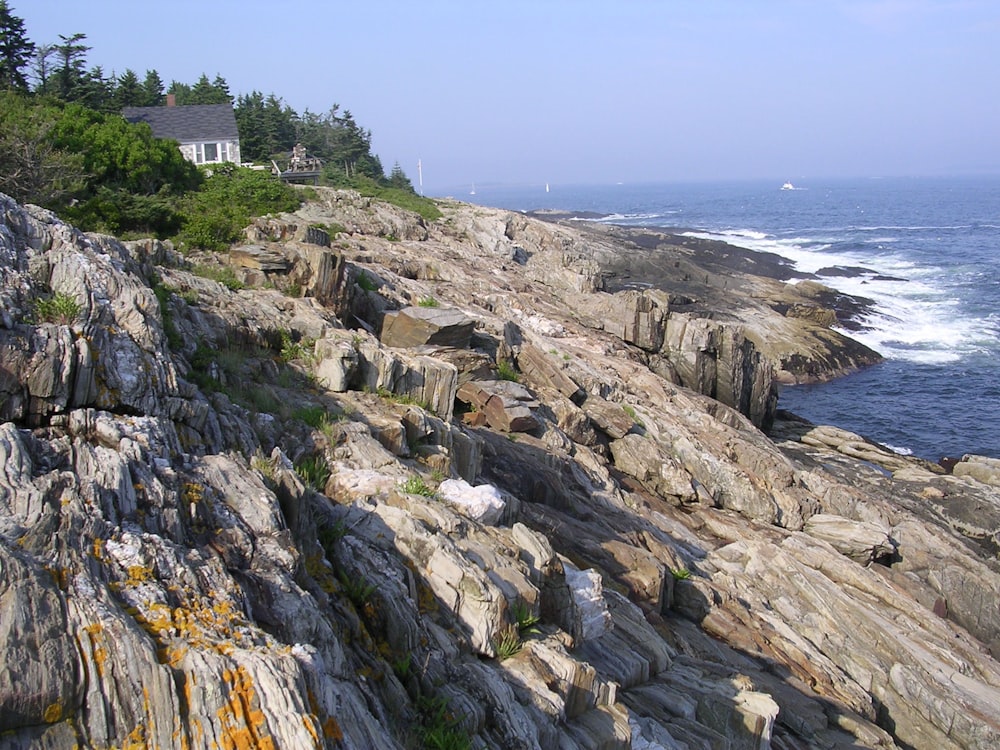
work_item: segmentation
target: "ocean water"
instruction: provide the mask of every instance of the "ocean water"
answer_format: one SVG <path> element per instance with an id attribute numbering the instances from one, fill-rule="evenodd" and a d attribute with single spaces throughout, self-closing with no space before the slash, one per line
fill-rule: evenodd
<path id="1" fill-rule="evenodd" d="M 865 330 L 847 333 L 885 356 L 884 363 L 824 384 L 783 387 L 778 405 L 816 423 L 837 425 L 898 450 L 932 460 L 969 453 L 1000 457 L 1000 176 L 996 177 L 800 180 L 793 189 L 783 189 L 780 182 L 566 186 L 479 187 L 475 196 L 458 196 L 478 204 L 518 210 L 555 209 L 599 213 L 599 220 L 629 226 L 658 226 L 782 255 L 829 286 L 874 300 L 874 312 L 862 321 Z"/>

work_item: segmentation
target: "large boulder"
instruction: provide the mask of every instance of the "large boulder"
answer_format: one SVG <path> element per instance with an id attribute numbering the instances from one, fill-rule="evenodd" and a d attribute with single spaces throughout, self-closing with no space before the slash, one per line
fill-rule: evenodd
<path id="1" fill-rule="evenodd" d="M 476 322 L 460 311 L 452 308 L 411 306 L 399 311 L 386 313 L 383 322 L 381 340 L 386 346 L 403 348 L 427 345 L 463 348 L 468 347 Z"/>

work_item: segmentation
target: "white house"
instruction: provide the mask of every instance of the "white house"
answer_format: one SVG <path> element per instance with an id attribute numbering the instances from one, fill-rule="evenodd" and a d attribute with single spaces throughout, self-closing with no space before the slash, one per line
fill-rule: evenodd
<path id="1" fill-rule="evenodd" d="M 155 137 L 176 140 L 184 157 L 195 164 L 205 164 L 227 162 L 241 164 L 239 134 L 232 104 L 194 105 L 175 106 L 172 94 L 167 96 L 167 106 L 153 107 L 126 107 L 121 114 L 130 122 L 145 122 L 149 124 Z"/>

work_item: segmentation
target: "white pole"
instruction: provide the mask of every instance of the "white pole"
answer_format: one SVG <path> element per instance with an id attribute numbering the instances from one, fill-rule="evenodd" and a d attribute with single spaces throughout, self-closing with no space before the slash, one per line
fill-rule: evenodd
<path id="1" fill-rule="evenodd" d="M 418 171 L 418 179 L 419 183 L 420 195 L 423 196 L 422 170 L 421 160 L 418 157 L 418 165 L 417 163 Z"/>

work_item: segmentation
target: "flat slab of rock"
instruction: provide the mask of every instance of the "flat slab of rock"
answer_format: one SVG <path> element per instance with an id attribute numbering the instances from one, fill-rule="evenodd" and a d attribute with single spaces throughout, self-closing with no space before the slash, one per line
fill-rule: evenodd
<path id="1" fill-rule="evenodd" d="M 413 306 L 387 313 L 384 318 L 381 340 L 384 345 L 402 348 L 429 345 L 462 348 L 468 347 L 475 325 L 475 321 L 456 309 Z"/>
<path id="2" fill-rule="evenodd" d="M 271 250 L 259 245 L 248 245 L 232 249 L 229 254 L 231 263 L 238 266 L 269 272 L 286 272 L 289 268 L 289 262 L 281 252 Z"/>

